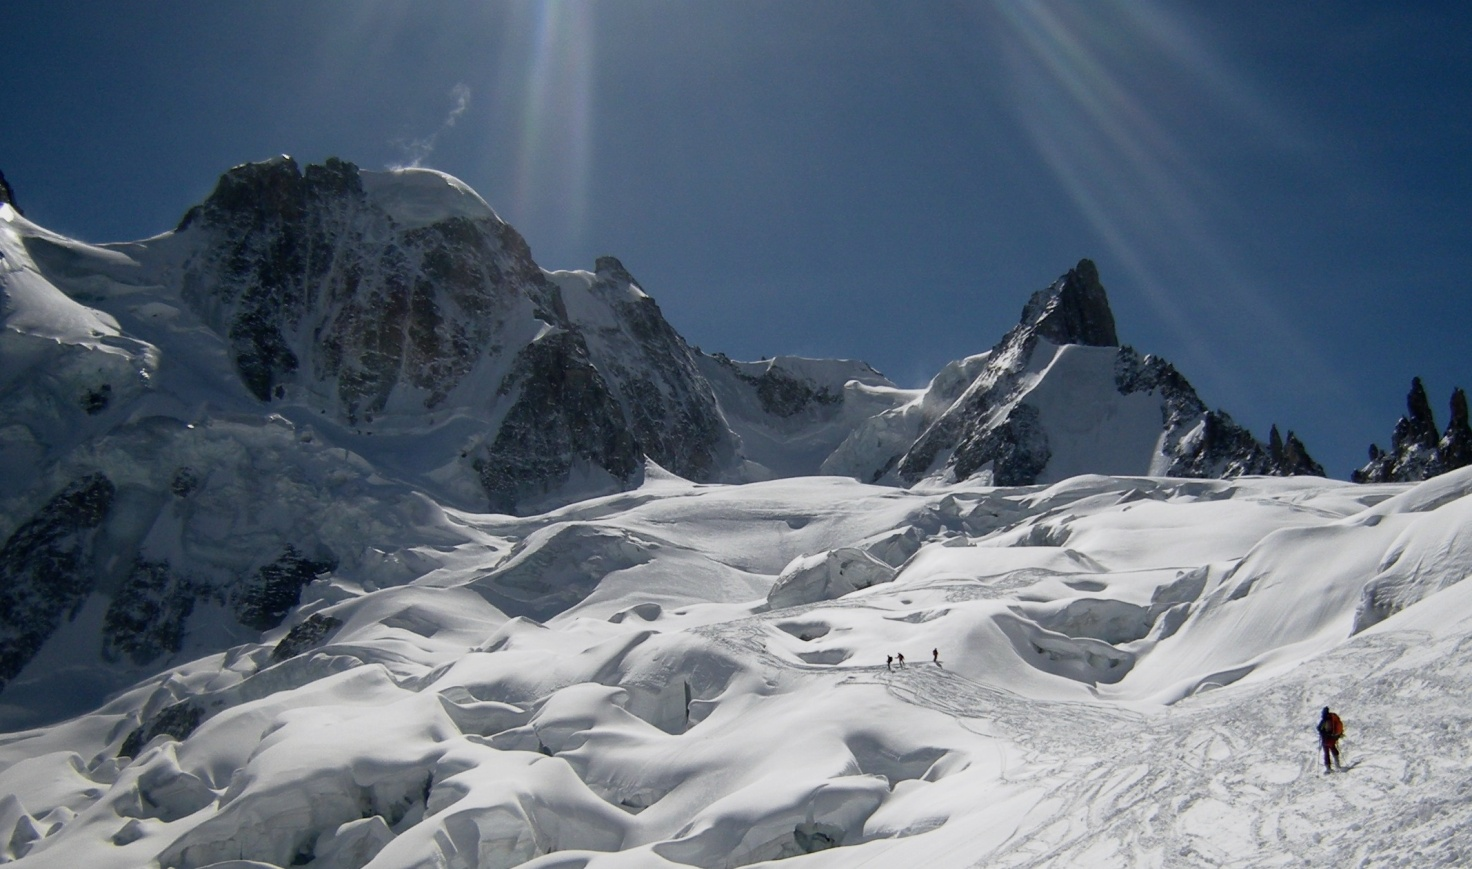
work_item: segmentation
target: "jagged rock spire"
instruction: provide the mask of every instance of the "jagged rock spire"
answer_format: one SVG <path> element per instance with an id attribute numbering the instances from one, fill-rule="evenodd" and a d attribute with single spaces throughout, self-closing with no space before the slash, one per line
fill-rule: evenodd
<path id="1" fill-rule="evenodd" d="M 601 280 L 617 283 L 630 284 L 637 283 L 618 258 L 608 255 L 598 256 L 595 262 L 595 274 Z"/>
<path id="2" fill-rule="evenodd" d="M 1269 456 L 1271 463 L 1271 473 L 1275 475 L 1288 476 L 1306 475 L 1313 476 L 1326 476 L 1324 468 L 1309 455 L 1305 446 L 1293 431 L 1289 431 L 1285 442 L 1275 424 L 1270 429 L 1269 448 Z"/>
<path id="3" fill-rule="evenodd" d="M 1049 287 L 1034 294 L 1024 308 L 1021 326 L 1056 345 L 1074 344 L 1110 347 L 1119 346 L 1114 318 L 1096 267 L 1092 260 L 1082 259 L 1075 267 Z"/>
<path id="4" fill-rule="evenodd" d="M 1461 388 L 1455 388 L 1452 394 L 1450 403 L 1451 417 L 1446 430 L 1438 444 L 1438 449 L 1443 463 L 1449 471 L 1472 464 L 1472 429 L 1469 425 L 1468 406 L 1466 394 Z"/>
<path id="5" fill-rule="evenodd" d="M 1407 414 L 1397 424 L 1392 437 L 1392 449 L 1398 451 L 1413 449 L 1434 450 L 1439 440 L 1433 414 L 1423 385 L 1419 377 L 1414 377 L 1407 399 Z"/>
<path id="6" fill-rule="evenodd" d="M 1415 377 L 1407 398 L 1407 413 L 1397 421 L 1392 434 L 1391 449 L 1386 451 L 1373 444 L 1369 447 L 1369 462 L 1351 474 L 1351 479 L 1358 483 L 1420 481 L 1472 464 L 1472 430 L 1469 426 L 1466 395 L 1460 387 L 1454 390 L 1451 399 L 1451 419 L 1444 434 L 1438 435 L 1430 405 L 1420 378 Z"/>

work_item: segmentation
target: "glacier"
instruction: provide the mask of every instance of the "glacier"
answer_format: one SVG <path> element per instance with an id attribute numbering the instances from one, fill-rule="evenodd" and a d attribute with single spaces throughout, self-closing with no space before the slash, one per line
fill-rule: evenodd
<path id="1" fill-rule="evenodd" d="M 658 476 L 639 489 L 524 518 L 445 512 L 436 523 L 460 537 L 398 553 L 412 579 L 369 581 L 335 573 L 313 581 L 289 622 L 226 651 L 166 669 L 79 717 L 0 738 L 6 857 L 20 865 L 159 866 L 504 866 L 987 865 L 1250 865 L 1456 861 L 1466 845 L 1464 710 L 1456 698 L 1469 673 L 1472 537 L 1466 534 L 1472 471 L 1421 483 L 1361 486 L 1315 478 L 1245 478 L 1227 481 L 1085 476 L 1046 486 L 908 491 L 825 477 L 710 487 Z M 783 599 L 779 577 L 886 562 L 899 562 L 882 581 L 860 587 L 807 582 L 800 600 Z M 1324 704 L 1346 717 L 1346 773 L 1323 775 L 1312 725 Z M 278 655 L 287 637 L 309 621 L 326 629 Z"/>

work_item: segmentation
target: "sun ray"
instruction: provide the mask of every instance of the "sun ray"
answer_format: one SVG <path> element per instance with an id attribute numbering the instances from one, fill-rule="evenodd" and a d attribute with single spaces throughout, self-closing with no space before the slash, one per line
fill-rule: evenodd
<path id="1" fill-rule="evenodd" d="M 1249 130 L 1268 150 L 1285 158 L 1304 153 L 1308 135 L 1257 94 L 1182 17 L 1154 4 L 1109 5 L 1045 3 L 995 5 L 991 24 L 1021 128 L 1075 208 L 1163 323 L 1200 356 L 1189 363 L 1213 367 L 1223 381 L 1242 378 L 1208 350 L 1208 322 L 1231 310 L 1250 310 L 1264 340 L 1282 348 L 1288 366 L 1339 390 L 1341 378 L 1315 349 L 1315 341 L 1284 316 L 1264 276 L 1253 274 L 1248 253 L 1235 247 L 1227 225 L 1240 215 L 1206 155 L 1212 129 Z M 1182 286 L 1182 276 L 1198 277 L 1196 286 Z M 1236 392 L 1251 393 L 1244 383 L 1235 383 Z"/>
<path id="2" fill-rule="evenodd" d="M 564 238 L 564 247 L 576 247 L 586 233 L 593 130 L 593 91 L 594 45 L 593 6 L 572 0 L 556 0 L 538 5 L 533 30 L 532 52 L 516 108 L 517 132 L 512 207 L 517 214 L 535 215 L 534 224 L 551 227 Z"/>

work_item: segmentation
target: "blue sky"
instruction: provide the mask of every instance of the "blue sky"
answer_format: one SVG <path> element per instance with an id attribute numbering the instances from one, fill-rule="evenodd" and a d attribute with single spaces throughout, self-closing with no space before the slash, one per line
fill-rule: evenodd
<path id="1" fill-rule="evenodd" d="M 1424 378 L 1441 425 L 1452 386 L 1472 387 L 1472 4 L 1351 2 L 872 3 L 861 0 L 548 2 L 112 3 L 23 0 L 5 5 L 5 52 L 0 53 L 0 165 L 32 220 L 93 242 L 139 239 L 171 228 L 230 165 L 286 152 L 305 162 L 336 155 L 370 169 L 416 163 L 462 177 L 519 230 L 544 268 L 589 268 L 599 254 L 617 255 L 691 343 L 741 359 L 783 353 L 864 359 L 904 386 L 921 385 L 947 361 L 987 349 L 1015 322 L 1026 299 L 1085 256 L 1098 263 L 1124 342 L 1173 361 L 1204 397 L 1265 438 L 1270 423 L 1296 430 L 1332 476 L 1345 477 L 1372 441 L 1386 444 L 1413 375 Z"/>

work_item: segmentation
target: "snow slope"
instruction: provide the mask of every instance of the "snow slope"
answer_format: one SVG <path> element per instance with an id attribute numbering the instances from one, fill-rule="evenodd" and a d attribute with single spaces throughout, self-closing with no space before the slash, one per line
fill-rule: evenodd
<path id="1" fill-rule="evenodd" d="M 50 727 L 0 736 L 0 853 L 19 866 L 619 867 L 678 866 L 1145 866 L 1454 865 L 1466 860 L 1472 807 L 1465 798 L 1469 715 L 1460 697 L 1472 674 L 1472 534 L 1472 470 L 1417 484 L 1358 486 L 1315 478 L 1213 480 L 1088 476 L 1014 489 L 962 484 L 922 493 L 818 477 L 736 486 L 697 486 L 649 469 L 643 488 L 522 519 L 434 509 L 418 521 L 440 534 L 434 545 L 407 545 L 314 582 L 289 622 L 267 636 L 148 679 L 93 712 Z M 1347 773 L 1323 775 L 1312 727 L 1325 704 L 1345 717 Z M 866 565 L 865 584 L 805 581 L 797 604 L 772 589 Z"/>

